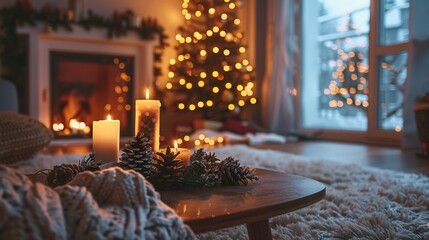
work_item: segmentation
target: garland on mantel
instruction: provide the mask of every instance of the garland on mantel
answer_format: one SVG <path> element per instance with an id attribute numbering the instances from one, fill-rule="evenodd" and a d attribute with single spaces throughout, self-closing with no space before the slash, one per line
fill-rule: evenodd
<path id="1" fill-rule="evenodd" d="M 14 5 L 4 7 L 0 9 L 0 57 L 1 61 L 0 65 L 6 68 L 0 72 L 1 76 L 13 82 L 17 87 L 19 92 L 23 94 L 24 84 L 26 81 L 28 51 L 27 47 L 25 47 L 26 40 L 21 37 L 17 34 L 17 28 L 26 25 L 34 26 L 38 23 L 45 23 L 47 31 L 55 31 L 62 28 L 68 31 L 72 31 L 72 25 L 77 25 L 82 27 L 87 30 L 94 28 L 105 28 L 107 32 L 106 37 L 111 38 L 124 36 L 131 32 L 137 33 L 142 40 L 149 40 L 154 39 L 156 35 L 159 35 L 159 45 L 154 52 L 154 62 L 159 64 L 154 64 L 154 74 L 156 78 L 162 75 L 160 65 L 163 50 L 167 45 L 166 40 L 168 37 L 164 32 L 164 28 L 157 23 L 156 19 L 150 18 L 142 19 L 138 27 L 133 24 L 131 19 L 134 14 L 130 9 L 123 13 L 114 12 L 112 18 L 105 18 L 95 13 L 91 10 L 87 11 L 86 17 L 76 21 L 71 20 L 67 10 L 60 9 L 48 4 L 39 10 L 33 8 L 29 1 L 17 1 Z"/>

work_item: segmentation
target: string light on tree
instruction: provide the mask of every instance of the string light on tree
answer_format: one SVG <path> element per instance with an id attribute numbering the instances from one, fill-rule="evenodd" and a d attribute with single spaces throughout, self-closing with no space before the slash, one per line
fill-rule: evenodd
<path id="1" fill-rule="evenodd" d="M 248 105 L 257 104 L 254 96 L 254 80 L 253 67 L 245 55 L 246 49 L 242 42 L 243 34 L 240 29 L 240 20 L 238 16 L 238 10 L 241 1 L 235 0 L 212 1 L 184 0 L 182 4 L 182 13 L 186 20 L 185 25 L 181 27 L 176 35 L 177 47 L 177 57 L 170 60 L 168 80 L 165 86 L 167 92 L 173 94 L 175 99 L 171 106 L 174 110 L 189 111 L 202 111 L 205 117 L 212 117 L 208 114 L 217 115 L 235 112 Z"/>
<path id="2" fill-rule="evenodd" d="M 329 99 L 328 104 L 330 108 L 343 108 L 343 107 L 356 109 L 356 108 L 366 112 L 369 105 L 368 102 L 368 66 L 363 62 L 364 56 L 356 50 L 354 50 L 347 52 L 342 49 L 337 49 L 338 46 L 334 45 L 337 50 L 337 61 L 332 61 L 331 66 L 337 66 L 336 70 L 331 74 L 333 79 L 330 82 L 329 86 L 322 91 Z"/>

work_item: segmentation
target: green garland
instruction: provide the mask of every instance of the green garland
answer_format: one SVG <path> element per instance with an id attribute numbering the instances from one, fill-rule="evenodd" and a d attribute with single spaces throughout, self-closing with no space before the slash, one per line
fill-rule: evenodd
<path id="1" fill-rule="evenodd" d="M 17 28 L 25 25 L 34 26 L 38 23 L 43 23 L 49 28 L 55 31 L 61 28 L 71 32 L 73 24 L 80 26 L 87 30 L 94 28 L 105 28 L 107 32 L 106 37 L 111 38 L 124 36 L 131 32 L 137 33 L 142 40 L 149 40 L 154 39 L 156 35 L 159 35 L 159 46 L 154 53 L 154 61 L 160 63 L 163 49 L 167 46 L 166 40 L 168 37 L 164 32 L 164 28 L 159 25 L 155 19 L 149 18 L 143 19 L 139 27 L 133 26 L 129 21 L 129 17 L 134 14 L 129 10 L 123 13 L 114 13 L 112 18 L 105 18 L 88 9 L 87 17 L 73 23 L 67 16 L 67 12 L 47 4 L 40 10 L 34 9 L 28 1 L 17 1 L 14 5 L 0 8 L 0 56 L 1 64 L 4 68 L 1 73 L 3 77 L 13 82 L 16 86 L 20 95 L 25 93 L 24 86 L 27 80 L 28 60 L 28 49 L 26 46 L 26 40 L 17 34 Z M 160 67 L 155 65 L 154 70 L 155 79 L 162 74 Z"/>

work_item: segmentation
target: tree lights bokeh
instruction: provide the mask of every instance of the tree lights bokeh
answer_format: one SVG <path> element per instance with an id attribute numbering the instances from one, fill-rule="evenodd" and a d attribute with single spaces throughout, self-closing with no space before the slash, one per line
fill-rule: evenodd
<path id="1" fill-rule="evenodd" d="M 332 79 L 330 82 L 328 87 L 323 90 L 323 94 L 328 95 L 330 99 L 328 103 L 330 108 L 336 108 L 351 107 L 366 111 L 369 105 L 368 100 L 368 65 L 363 61 L 364 55 L 358 51 L 353 50 L 348 52 L 338 49 L 337 51 L 338 57 L 337 61 L 333 61 L 329 64 L 333 67 L 336 67 L 336 71 L 332 72 Z"/>
<path id="2" fill-rule="evenodd" d="M 182 4 L 182 13 L 186 20 L 185 26 L 179 27 L 179 32 L 175 37 L 178 43 L 176 47 L 177 57 L 170 60 L 168 81 L 165 85 L 166 91 L 174 94 L 174 101 L 171 105 L 172 110 L 187 111 L 202 111 L 207 118 L 210 114 L 220 114 L 239 110 L 247 105 L 257 104 L 257 100 L 254 96 L 254 83 L 253 68 L 245 57 L 246 48 L 242 42 L 243 34 L 240 30 L 240 22 L 237 9 L 240 5 L 240 1 L 230 0 L 184 0 Z"/>

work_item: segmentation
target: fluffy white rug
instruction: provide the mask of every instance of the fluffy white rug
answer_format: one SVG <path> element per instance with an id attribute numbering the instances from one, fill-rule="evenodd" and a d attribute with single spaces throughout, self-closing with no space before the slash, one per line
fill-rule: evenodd
<path id="1" fill-rule="evenodd" d="M 429 239 L 429 178 L 422 175 L 410 174 L 335 162 L 324 160 L 313 160 L 298 156 L 281 152 L 266 150 L 256 150 L 243 145 L 234 145 L 213 150 L 222 158 L 232 156 L 240 159 L 242 165 L 271 169 L 302 175 L 319 181 L 325 184 L 327 189 L 325 198 L 319 202 L 308 207 L 270 219 L 271 226 L 274 239 Z M 40 168 L 50 168 L 54 165 L 66 162 L 77 162 L 83 155 L 68 155 L 60 158 L 43 155 L 38 155 L 25 164 L 21 164 L 20 169 L 27 173 L 33 173 Z M 247 231 L 244 225 L 199 235 L 199 239 L 247 239 Z"/>

